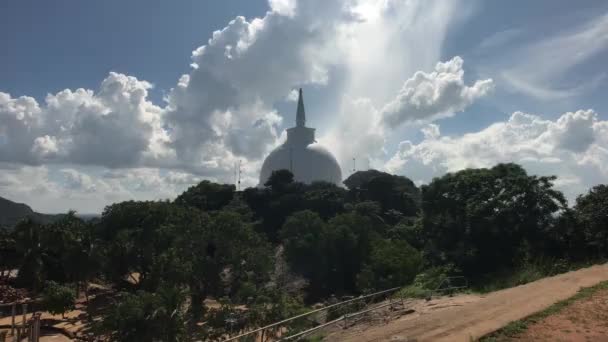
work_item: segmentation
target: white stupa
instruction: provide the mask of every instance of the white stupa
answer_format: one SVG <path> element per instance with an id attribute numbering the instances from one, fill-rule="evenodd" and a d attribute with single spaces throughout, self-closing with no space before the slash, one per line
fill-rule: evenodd
<path id="1" fill-rule="evenodd" d="M 328 150 L 316 143 L 315 136 L 315 128 L 310 128 L 305 126 L 305 113 L 302 92 L 300 88 L 296 117 L 296 126 L 291 128 L 287 129 L 287 138 L 286 142 L 272 151 L 266 158 L 263 163 L 260 175 L 260 186 L 266 182 L 273 171 L 283 169 L 290 170 L 294 175 L 294 179 L 299 182 L 308 183 L 315 181 L 326 181 L 339 185 L 342 181 L 342 176 L 340 167 L 336 159 Z"/>

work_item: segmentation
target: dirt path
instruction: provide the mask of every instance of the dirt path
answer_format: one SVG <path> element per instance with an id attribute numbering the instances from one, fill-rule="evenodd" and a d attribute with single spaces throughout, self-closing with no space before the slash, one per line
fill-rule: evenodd
<path id="1" fill-rule="evenodd" d="M 512 321 L 521 319 L 534 313 L 540 311 L 557 302 L 575 295 L 581 287 L 588 287 L 608 279 L 608 264 L 603 264 L 543 279 L 524 285 L 487 294 L 478 300 L 458 306 L 449 307 L 415 316 L 408 315 L 380 326 L 375 326 L 362 330 L 355 327 L 339 332 L 333 333 L 325 338 L 329 341 L 391 341 L 395 342 L 428 341 L 469 341 L 499 329 Z"/>
<path id="2" fill-rule="evenodd" d="M 608 289 L 604 289 L 592 294 L 590 297 L 578 300 L 558 312 L 535 323 L 530 325 L 524 332 L 512 338 L 504 339 L 504 341 L 529 341 L 584 342 L 588 341 L 601 342 L 608 342 Z"/>

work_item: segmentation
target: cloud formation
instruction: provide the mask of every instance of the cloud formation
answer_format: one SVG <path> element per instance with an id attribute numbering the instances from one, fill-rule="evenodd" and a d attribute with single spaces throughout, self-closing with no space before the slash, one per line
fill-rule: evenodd
<path id="1" fill-rule="evenodd" d="M 54 95 L 48 94 L 42 106 L 33 98 L 24 96 L 14 99 L 8 94 L 0 93 L 0 162 L 14 162 L 32 165 L 39 165 L 45 163 L 71 163 L 85 165 L 96 165 L 110 167 L 127 167 L 138 166 L 147 155 L 156 153 L 155 146 L 162 137 L 161 126 L 161 109 L 147 100 L 147 92 L 152 86 L 148 83 L 125 75 L 112 72 L 104 79 L 96 93 L 91 90 L 79 89 L 73 91 L 66 89 Z"/>
<path id="2" fill-rule="evenodd" d="M 406 175 L 419 183 L 429 182 L 433 177 L 466 168 L 489 167 L 502 162 L 513 162 L 521 164 L 531 173 L 543 175 L 558 175 L 556 185 L 565 192 L 571 200 L 592 186 L 608 179 L 608 121 L 599 120 L 597 114 L 592 110 L 581 110 L 574 112 L 566 112 L 554 121 L 543 119 L 539 116 L 515 111 L 506 121 L 495 123 L 480 131 L 456 136 L 441 136 L 437 124 L 424 128 L 425 138 L 417 144 L 407 140 L 401 142 L 398 150 L 385 165 L 388 171 Z"/>
<path id="3" fill-rule="evenodd" d="M 576 83 L 568 82 L 566 76 L 573 72 L 577 72 L 579 66 L 586 61 L 608 50 L 608 14 L 603 14 L 595 17 L 588 21 L 570 28 L 557 30 L 556 33 L 528 42 L 502 54 L 502 58 L 491 64 L 498 70 L 503 70 L 498 76 L 515 90 L 542 100 L 552 100 L 573 97 L 597 86 L 606 76 L 605 72 L 594 72 L 582 82 L 578 78 Z"/>
<path id="4" fill-rule="evenodd" d="M 464 84 L 463 58 L 457 56 L 446 62 L 438 62 L 433 72 L 429 73 L 418 71 L 406 81 L 395 98 L 382 108 L 382 119 L 386 125 L 394 127 L 408 121 L 430 120 L 450 116 L 457 112 L 462 111 L 476 100 L 486 95 L 493 87 L 493 79 L 477 80 L 471 87 Z"/>
<path id="5" fill-rule="evenodd" d="M 262 158 L 282 140 L 283 117 L 277 104 L 295 100 L 298 86 L 314 88 L 324 101 L 316 107 L 327 115 L 320 122 L 308 121 L 318 129 L 318 139 L 335 153 L 346 171 L 356 156 L 358 168 L 382 167 L 420 181 L 466 167 L 483 167 L 506 161 L 521 162 L 531 172 L 560 175 L 559 184 L 570 193 L 585 191 L 585 187 L 608 179 L 607 124 L 592 110 L 566 113 L 554 121 L 516 111 L 507 121 L 498 122 L 478 132 L 452 136 L 441 135 L 440 120 L 463 111 L 490 94 L 496 85 L 493 79 L 465 79 L 464 60 L 458 56 L 442 61 L 442 47 L 455 21 L 467 12 L 468 1 L 340 0 L 269 0 L 269 11 L 261 18 L 236 17 L 192 52 L 190 72 L 180 77 L 161 103 L 153 103 L 148 96 L 152 83 L 132 76 L 111 72 L 96 89 L 65 89 L 40 101 L 28 96 L 15 97 L 0 91 L 0 194 L 37 205 L 43 211 L 63 211 L 67 208 L 98 212 L 105 204 L 124 199 L 151 199 L 171 197 L 204 178 L 233 183 L 235 163 L 242 161 L 243 185 L 255 185 Z M 560 78 L 560 70 L 569 70 L 606 48 L 605 16 L 538 42 L 543 49 L 525 45 L 505 58 L 496 69 L 506 70 L 494 79 L 545 99 L 560 95 L 559 89 L 542 89 L 538 86 Z M 387 141 L 400 133 L 403 127 L 425 124 L 422 142 L 402 141 L 396 154 L 388 157 Z M 522 35 L 525 30 L 507 31 L 481 44 L 487 49 Z M 546 57 L 553 52 L 569 52 L 563 46 L 575 46 L 581 53 L 569 59 Z M 51 200 L 63 197 L 62 203 Z"/>

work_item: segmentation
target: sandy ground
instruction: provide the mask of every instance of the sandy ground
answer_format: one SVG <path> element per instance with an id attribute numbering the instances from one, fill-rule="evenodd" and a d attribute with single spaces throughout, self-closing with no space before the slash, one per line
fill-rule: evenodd
<path id="1" fill-rule="evenodd" d="M 64 320 L 61 315 L 53 315 L 47 312 L 43 312 L 41 315 L 41 320 L 54 321 L 53 327 L 59 329 L 73 333 L 76 333 L 85 327 L 85 322 L 81 321 L 76 318 L 84 312 L 80 310 L 72 310 L 74 311 L 67 312 Z M 45 336 L 41 337 L 41 341 L 71 341 L 68 338 L 60 334 L 52 333 Z M 0 326 L 10 326 L 11 322 L 11 317 L 5 317 L 0 319 Z M 23 320 L 22 315 L 17 315 L 15 321 L 17 325 L 21 325 Z M 31 319 L 32 315 L 31 313 L 27 315 L 26 321 L 27 320 Z M 2 330 L 10 331 L 10 328 L 3 328 Z"/>
<path id="2" fill-rule="evenodd" d="M 555 303 L 575 295 L 581 287 L 588 287 L 608 279 L 608 264 L 603 264 L 543 279 L 524 285 L 491 293 L 476 300 L 441 309 L 424 311 L 417 315 L 413 314 L 403 316 L 387 323 L 364 327 L 355 326 L 341 331 L 335 331 L 326 336 L 326 341 L 391 341 L 395 342 L 430 341 L 470 341 L 494 331 L 513 321 L 521 319 L 542 310 Z"/>
<path id="3" fill-rule="evenodd" d="M 589 297 L 575 302 L 557 313 L 529 326 L 527 330 L 522 334 L 510 339 L 509 341 L 551 341 L 586 342 L 590 341 L 597 342 L 608 342 L 608 290 L 600 290 Z"/>

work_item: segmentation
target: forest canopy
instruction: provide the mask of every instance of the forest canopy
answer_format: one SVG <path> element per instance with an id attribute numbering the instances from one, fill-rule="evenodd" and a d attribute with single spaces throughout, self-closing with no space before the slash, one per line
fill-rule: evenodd
<path id="1" fill-rule="evenodd" d="M 248 325 L 257 326 L 298 313 L 306 306 L 333 296 L 355 295 L 393 287 L 432 282 L 434 275 L 464 275 L 475 287 L 494 275 L 512 273 L 537 260 L 552 260 L 561 265 L 608 257 L 608 187 L 600 184 L 579 197 L 571 208 L 554 185 L 555 177 L 530 175 L 518 164 L 499 164 L 491 168 L 469 169 L 447 174 L 419 187 L 406 177 L 373 170 L 356 172 L 344 181 L 345 188 L 323 182 L 309 184 L 297 183 L 288 170 L 275 171 L 264 186 L 237 192 L 234 186 L 204 181 L 188 189 L 172 201 L 127 201 L 107 206 L 98 220 L 84 221 L 71 212 L 52 223 L 45 224 L 29 219 L 20 222 L 11 230 L 0 230 L 0 277 L 8 278 L 9 270 L 19 269 L 16 284 L 43 295 L 58 313 L 71 307 L 66 284 L 85 289 L 90 281 L 104 282 L 116 290 L 117 299 L 99 329 L 111 332 L 118 341 L 132 338 L 121 324 L 126 321 L 172 340 L 179 340 L 195 322 L 206 321 L 221 327 L 223 311 L 212 311 L 203 304 L 209 299 L 219 300 L 225 305 L 246 305 L 252 313 Z M 145 312 L 154 312 L 160 315 L 152 318 Z"/>

